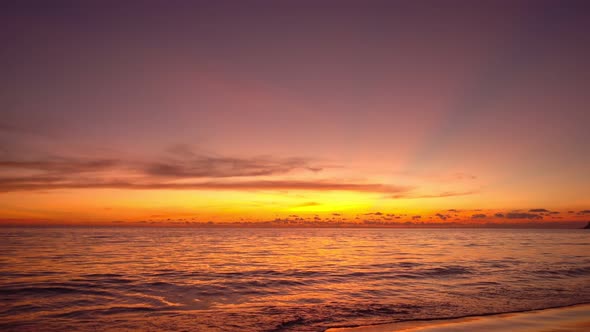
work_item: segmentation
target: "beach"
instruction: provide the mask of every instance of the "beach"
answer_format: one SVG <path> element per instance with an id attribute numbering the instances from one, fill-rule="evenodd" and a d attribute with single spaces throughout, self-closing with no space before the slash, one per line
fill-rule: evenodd
<path id="1" fill-rule="evenodd" d="M 347 328 L 337 328 L 329 329 L 325 332 L 391 332 L 395 331 L 420 332 L 441 332 L 482 331 L 492 332 L 497 331 L 526 332 L 575 332 L 590 331 L 590 303 L 573 306 L 523 312 L 481 316 L 474 316 L 461 318 L 424 321 L 403 322 Z"/>

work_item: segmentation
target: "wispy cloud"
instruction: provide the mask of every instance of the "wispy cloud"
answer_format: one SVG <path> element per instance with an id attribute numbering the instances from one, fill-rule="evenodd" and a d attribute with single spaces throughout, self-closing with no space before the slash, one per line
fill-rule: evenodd
<path id="1" fill-rule="evenodd" d="M 48 173 L 62 173 L 66 174 L 88 172 L 97 172 L 115 168 L 130 170 L 142 175 L 175 178 L 206 178 L 239 177 L 259 176 L 283 174 L 299 169 L 315 172 L 321 171 L 322 167 L 311 165 L 309 160 L 302 158 L 273 158 L 269 157 L 237 158 L 201 156 L 192 156 L 184 159 L 178 158 L 165 161 L 138 161 L 107 159 L 83 159 L 56 157 L 37 160 L 0 160 L 0 168 L 37 170 Z"/>
<path id="2" fill-rule="evenodd" d="M 543 208 L 536 208 L 534 209 L 530 209 L 529 212 L 540 213 L 547 213 L 552 212 L 548 210 Z"/>
<path id="3" fill-rule="evenodd" d="M 280 159 L 267 157 L 247 158 L 239 158 L 217 157 L 196 156 L 188 159 L 180 160 L 172 160 L 165 162 L 156 162 L 145 164 L 143 170 L 147 175 L 177 178 L 197 178 L 212 177 L 216 178 L 227 177 L 238 177 L 261 176 L 284 174 L 298 169 L 316 172 L 322 171 L 322 167 L 315 166 L 311 166 L 308 160 L 301 158 Z"/>
<path id="4" fill-rule="evenodd" d="M 61 189 L 80 189 L 101 188 L 143 190 L 168 189 L 169 190 L 301 190 L 324 191 L 335 191 L 380 192 L 402 192 L 410 190 L 406 187 L 377 184 L 342 183 L 338 182 L 318 181 L 291 181 L 287 180 L 265 181 L 206 182 L 188 183 L 142 182 L 131 182 L 127 180 L 96 181 L 86 180 L 65 180 L 60 178 L 42 177 L 32 177 L 28 178 L 0 178 L 0 191 L 44 190 Z"/>
<path id="5" fill-rule="evenodd" d="M 510 212 L 505 214 L 505 218 L 510 219 L 541 219 L 544 218 L 540 215 L 532 213 L 520 212 Z"/>
<path id="6" fill-rule="evenodd" d="M 52 158 L 44 160 L 35 160 L 31 161 L 21 160 L 0 160 L 0 169 L 35 170 L 51 174 L 66 174 L 92 172 L 102 171 L 113 168 L 116 166 L 121 164 L 119 161 L 111 159 L 97 159 L 93 160 L 83 159 L 59 158 Z"/>
<path id="7" fill-rule="evenodd" d="M 49 158 L 42 160 L 0 160 L 0 169 L 11 170 L 13 175 L 0 177 L 0 191 L 5 192 L 12 191 L 103 188 L 143 190 L 165 189 L 172 190 L 300 190 L 325 191 L 348 191 L 386 193 L 401 193 L 409 191 L 411 187 L 374 183 L 360 183 L 336 180 L 316 180 L 268 179 L 269 175 L 276 177 L 298 170 L 308 172 L 320 172 L 322 168 L 303 158 L 280 158 L 266 157 L 244 158 L 188 155 L 185 159 L 180 158 L 166 161 L 138 161 L 102 159 Z"/>

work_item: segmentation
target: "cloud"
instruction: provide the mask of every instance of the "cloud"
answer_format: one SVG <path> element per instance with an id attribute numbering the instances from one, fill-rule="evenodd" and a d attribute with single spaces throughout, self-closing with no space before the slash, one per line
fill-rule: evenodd
<path id="1" fill-rule="evenodd" d="M 299 169 L 315 172 L 321 171 L 322 167 L 311 165 L 310 161 L 303 158 L 279 158 L 263 157 L 241 158 L 199 156 L 187 154 L 186 158 L 177 158 L 164 161 L 140 161 L 105 159 L 92 159 L 55 157 L 42 160 L 0 160 L 0 168 L 37 170 L 49 173 L 69 173 L 96 172 L 116 168 L 135 172 L 139 175 L 172 178 L 215 178 L 265 176 L 283 174 Z"/>
<path id="2" fill-rule="evenodd" d="M 581 215 L 586 214 L 590 214 L 590 210 L 582 210 L 577 213 Z"/>
<path id="3" fill-rule="evenodd" d="M 470 174 L 462 172 L 452 173 L 448 174 L 436 173 L 431 173 L 403 171 L 404 172 L 395 172 L 396 175 L 400 175 L 402 176 L 416 178 L 425 180 L 437 182 L 454 182 L 468 180 L 476 180 L 477 176 Z"/>
<path id="4" fill-rule="evenodd" d="M 448 215 L 444 215 L 440 213 L 438 213 L 436 214 L 434 215 L 442 220 L 446 220 L 449 216 Z"/>
<path id="5" fill-rule="evenodd" d="M 541 208 L 537 208 L 535 209 L 530 209 L 529 212 L 542 213 L 550 212 L 549 210 Z"/>
<path id="6" fill-rule="evenodd" d="M 117 161 L 112 159 L 81 159 L 59 158 L 51 158 L 46 160 L 28 161 L 0 160 L 0 169 L 36 170 L 54 174 L 65 173 L 79 173 L 105 171 L 121 164 Z"/>
<path id="7" fill-rule="evenodd" d="M 171 182 L 161 182 L 121 180 L 90 180 L 86 178 L 76 178 L 72 179 L 57 177 L 38 177 L 13 178 L 9 177 L 0 178 L 0 192 L 31 190 L 76 189 L 116 189 L 149 190 L 163 189 L 172 190 L 300 190 L 323 191 L 349 191 L 382 193 L 403 192 L 411 189 L 407 187 L 368 183 L 353 183 L 326 181 L 259 180 L 249 181 L 214 181 L 185 183 Z"/>
<path id="8" fill-rule="evenodd" d="M 482 219 L 487 218 L 487 215 L 485 214 L 475 214 L 470 218 L 475 219 Z"/>
<path id="9" fill-rule="evenodd" d="M 505 217 L 509 219 L 542 219 L 543 217 L 537 214 L 522 212 L 509 212 L 511 213 L 506 213 Z"/>
<path id="10" fill-rule="evenodd" d="M 495 213 L 494 216 L 498 218 L 503 218 L 506 216 L 502 213 Z"/>
<path id="11" fill-rule="evenodd" d="M 292 158 L 284 159 L 265 157 L 245 158 L 212 157 L 202 156 L 189 156 L 189 158 L 172 160 L 165 162 L 153 162 L 145 165 L 143 170 L 147 175 L 176 178 L 209 178 L 265 176 L 281 174 L 285 174 L 297 169 L 305 170 L 315 172 L 321 171 L 322 167 L 312 166 L 308 160 L 301 158 Z"/>
<path id="12" fill-rule="evenodd" d="M 303 158 L 284 158 L 262 157 L 244 158 L 199 156 L 185 149 L 175 149 L 173 159 L 154 161 L 74 158 L 54 157 L 35 160 L 0 160 L 0 171 L 8 171 L 0 180 L 0 192 L 36 190 L 106 188 L 113 189 L 152 190 L 158 189 L 177 190 L 301 190 L 324 191 L 347 191 L 398 194 L 409 192 L 413 188 L 377 183 L 357 183 L 335 179 L 327 180 L 313 180 L 268 179 L 269 176 L 280 176 L 295 170 L 318 172 L 323 168 L 312 164 L 311 160 Z"/>
<path id="13" fill-rule="evenodd" d="M 373 213 L 365 213 L 364 215 L 370 216 L 371 215 L 377 216 L 381 216 L 385 215 L 381 212 L 375 212 Z"/>

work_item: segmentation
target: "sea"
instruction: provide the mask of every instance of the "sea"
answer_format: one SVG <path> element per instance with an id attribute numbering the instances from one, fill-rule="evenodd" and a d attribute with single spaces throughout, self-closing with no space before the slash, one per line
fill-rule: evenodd
<path id="1" fill-rule="evenodd" d="M 590 302 L 590 231 L 573 229 L 368 229 L 257 228 L 69 227 L 0 228 L 0 331 L 322 331 L 329 328 L 520 311 L 565 306 Z"/>

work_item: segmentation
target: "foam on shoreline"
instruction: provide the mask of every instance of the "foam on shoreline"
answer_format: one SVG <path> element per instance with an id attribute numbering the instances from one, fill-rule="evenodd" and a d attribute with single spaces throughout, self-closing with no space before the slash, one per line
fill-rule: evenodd
<path id="1" fill-rule="evenodd" d="M 498 331 L 525 332 L 575 332 L 590 331 L 590 304 L 583 304 L 568 307 L 529 311 L 525 312 L 500 314 L 494 315 L 423 321 L 412 321 L 378 325 L 347 328 L 331 328 L 325 332 L 392 332 L 396 331 L 415 332 L 442 332 L 485 331 L 491 332 Z"/>

